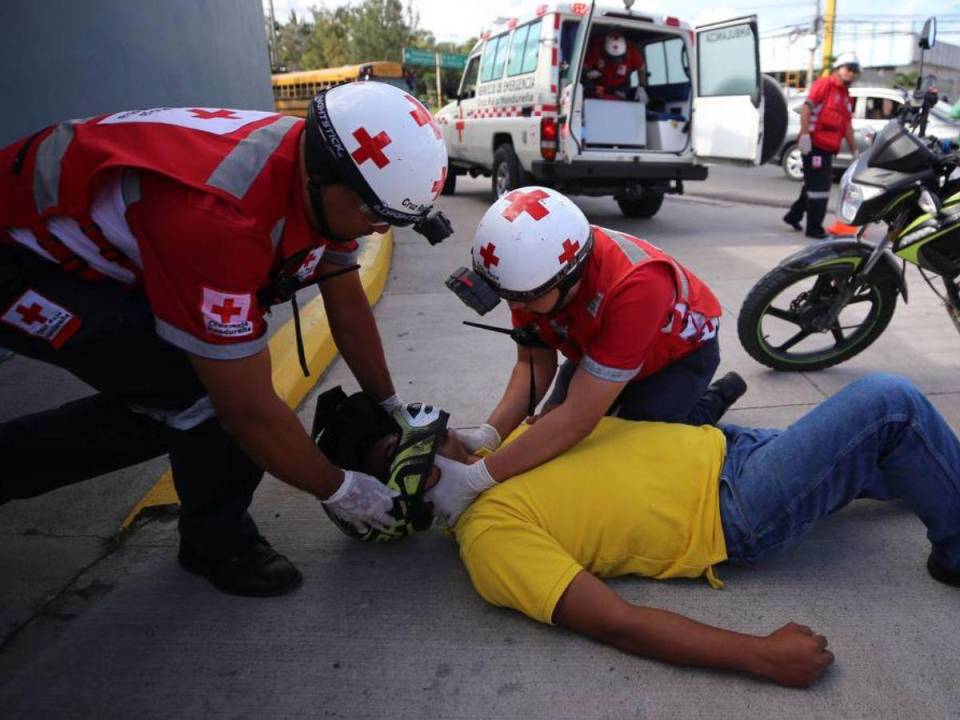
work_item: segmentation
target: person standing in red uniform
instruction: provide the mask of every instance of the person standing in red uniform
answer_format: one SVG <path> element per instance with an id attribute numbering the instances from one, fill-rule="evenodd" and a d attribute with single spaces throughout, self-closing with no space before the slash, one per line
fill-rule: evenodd
<path id="1" fill-rule="evenodd" d="M 429 214 L 448 166 L 444 145 L 428 111 L 413 97 L 392 86 L 371 82 L 339 86 L 315 97 L 306 121 L 273 113 L 219 108 L 158 108 L 59 123 L 0 151 L 0 346 L 66 369 L 98 392 L 52 410 L 0 423 L 0 502 L 29 497 L 168 453 L 181 502 L 179 562 L 228 594 L 278 596 L 300 584 L 300 572 L 261 536 L 247 509 L 264 471 L 319 498 L 339 519 L 359 526 L 392 526 L 393 497 L 376 479 L 338 468 L 323 456 L 273 387 L 265 316 L 272 304 L 293 298 L 297 289 L 319 283 L 334 341 L 361 386 L 388 409 L 399 405 L 373 315 L 356 271 L 357 237 L 411 223 L 436 241 L 443 219 Z"/>
<path id="2" fill-rule="evenodd" d="M 642 87 L 646 81 L 643 56 L 634 44 L 630 42 L 619 32 L 609 32 L 603 38 L 597 37 L 591 42 L 584 60 L 584 73 L 587 96 L 612 99 L 627 99 L 627 92 L 630 88 L 630 77 L 633 72 L 639 72 L 639 83 Z"/>
<path id="3" fill-rule="evenodd" d="M 527 347 L 518 347 L 516 364 L 500 401 L 480 429 L 457 432 L 470 452 L 484 448 L 493 454 L 469 466 L 446 461 L 441 469 L 447 480 L 436 487 L 433 501 L 436 514 L 450 525 L 479 492 L 555 457 L 586 437 L 605 414 L 623 418 L 712 425 L 747 388 L 741 377 L 733 372 L 709 386 L 720 360 L 717 336 L 721 306 L 709 288 L 689 270 L 651 243 L 619 232 L 590 225 L 576 204 L 555 190 L 529 186 L 508 194 L 491 206 L 480 222 L 472 248 L 474 270 L 511 307 L 513 327 L 526 329 Z M 500 441 L 516 428 L 544 396 L 556 376 L 555 390 L 531 430 L 499 452 Z M 557 351 L 568 359 L 557 373 Z"/>
<path id="4" fill-rule="evenodd" d="M 798 145 L 803 157 L 803 185 L 799 196 L 782 220 L 798 231 L 802 229 L 801 222 L 806 213 L 806 236 L 815 239 L 822 239 L 828 236 L 823 226 L 831 189 L 833 156 L 838 152 L 844 139 L 855 159 L 858 154 L 851 118 L 853 107 L 848 89 L 861 70 L 856 53 L 848 52 L 837 57 L 832 75 L 817 80 L 812 84 L 800 110 L 801 122 Z"/>

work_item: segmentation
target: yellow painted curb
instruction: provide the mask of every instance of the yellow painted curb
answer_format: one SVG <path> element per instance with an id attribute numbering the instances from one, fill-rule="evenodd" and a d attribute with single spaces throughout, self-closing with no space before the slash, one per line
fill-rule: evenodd
<path id="1" fill-rule="evenodd" d="M 273 384 L 278 395 L 292 408 L 297 407 L 336 356 L 336 348 L 331 335 L 322 300 L 319 295 L 299 311 L 305 353 L 311 374 L 309 378 L 303 376 L 297 355 L 294 324 L 292 318 L 272 336 L 268 344 L 271 356 Z M 380 299 L 388 278 L 392 258 L 393 242 L 392 230 L 383 235 L 374 235 L 364 240 L 359 260 L 361 281 L 368 300 L 372 306 Z M 179 503 L 169 468 L 128 514 L 121 525 L 121 533 L 129 529 L 142 511 L 148 508 Z"/>

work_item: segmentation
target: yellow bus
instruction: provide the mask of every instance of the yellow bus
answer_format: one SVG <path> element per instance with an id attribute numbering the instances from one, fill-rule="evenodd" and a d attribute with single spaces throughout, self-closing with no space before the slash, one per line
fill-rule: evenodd
<path id="1" fill-rule="evenodd" d="M 320 90 L 355 81 L 375 80 L 396 86 L 412 94 L 415 89 L 415 80 L 413 74 L 398 62 L 378 61 L 326 69 L 272 74 L 272 86 L 276 110 L 281 113 L 302 117 L 306 117 L 309 102 Z"/>

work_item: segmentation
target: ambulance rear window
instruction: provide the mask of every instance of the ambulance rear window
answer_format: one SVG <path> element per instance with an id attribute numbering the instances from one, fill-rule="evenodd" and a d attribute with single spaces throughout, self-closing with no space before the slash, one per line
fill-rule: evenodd
<path id="1" fill-rule="evenodd" d="M 534 71 L 537 65 L 541 27 L 541 20 L 537 21 L 515 29 L 512 38 L 507 69 L 508 77 Z"/>

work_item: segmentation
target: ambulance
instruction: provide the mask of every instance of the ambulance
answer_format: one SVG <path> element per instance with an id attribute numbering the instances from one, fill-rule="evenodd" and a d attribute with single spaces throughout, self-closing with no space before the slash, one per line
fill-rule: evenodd
<path id="1" fill-rule="evenodd" d="M 779 149 L 787 123 L 786 102 L 778 84 L 760 72 L 756 15 L 693 28 L 676 18 L 631 10 L 631 0 L 624 9 L 604 8 L 588 3 L 541 3 L 530 16 L 505 19 L 493 30 L 485 32 L 468 56 L 456 99 L 436 113 L 450 157 L 444 194 L 454 194 L 458 175 L 490 176 L 495 199 L 520 186 L 535 184 L 553 187 L 565 193 L 614 197 L 625 216 L 650 218 L 659 210 L 665 193 L 683 193 L 684 182 L 707 178 L 707 163 L 763 164 Z M 626 48 L 634 62 L 617 65 L 618 58 L 606 52 L 611 46 L 616 53 Z M 621 84 L 616 89 L 597 87 L 599 74 Z"/>

